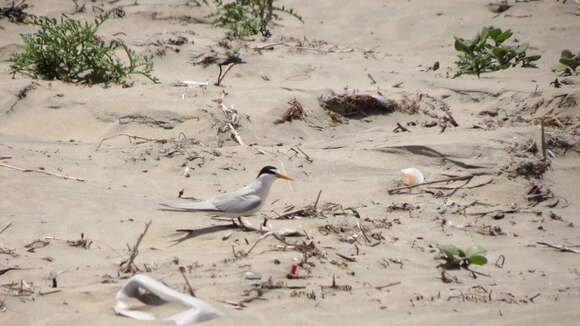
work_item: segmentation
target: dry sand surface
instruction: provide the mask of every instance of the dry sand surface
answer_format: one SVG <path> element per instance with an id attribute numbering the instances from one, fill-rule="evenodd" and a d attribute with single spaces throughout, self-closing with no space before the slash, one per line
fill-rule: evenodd
<path id="1" fill-rule="evenodd" d="M 303 16 L 304 24 L 286 15 L 272 27 L 272 38 L 224 41 L 226 31 L 203 22 L 214 6 L 183 0 L 78 1 L 85 12 L 75 12 L 75 3 L 65 0 L 38 0 L 25 10 L 31 14 L 92 20 L 96 11 L 120 8 L 125 15 L 108 20 L 98 33 L 104 39 L 120 38 L 140 54 L 153 54 L 158 85 L 140 76 L 130 78 L 128 87 L 77 86 L 57 81 L 34 80 L 22 75 L 10 78 L 8 58 L 23 44 L 18 34 L 33 31 L 33 27 L 0 19 L 0 267 L 0 325 L 161 325 L 165 322 L 142 322 L 114 314 L 115 294 L 130 274 L 121 272 L 118 264 L 126 260 L 148 221 L 153 221 L 139 246 L 136 268 L 180 291 L 188 292 L 180 267 L 198 296 L 226 313 L 206 325 L 472 325 L 578 325 L 580 317 L 580 248 L 578 186 L 580 182 L 579 129 L 580 78 L 564 78 L 559 89 L 550 84 L 558 75 L 551 70 L 563 48 L 579 51 L 580 14 L 574 1 L 509 1 L 513 6 L 501 14 L 490 11 L 487 0 L 364 0 L 279 1 Z M 248 184 L 264 165 L 276 165 L 296 182 L 276 181 L 262 212 L 245 220 L 257 227 L 265 220 L 274 231 L 290 227 L 308 236 L 279 240 L 268 236 L 247 253 L 260 234 L 199 214 L 160 211 L 157 203 L 187 201 L 176 196 L 204 198 Z M 530 54 L 542 54 L 538 69 L 514 68 L 477 77 L 467 75 L 454 79 L 456 54 L 452 36 L 469 38 L 488 25 L 514 30 L 515 39 L 531 42 Z M 331 116 L 319 103 L 319 97 L 328 92 L 377 95 L 407 104 L 408 110 L 354 117 Z M 449 243 L 462 247 L 477 244 L 487 249 L 488 264 L 457 270 L 442 270 L 437 245 Z M 233 66 L 219 87 L 215 85 L 219 66 L 193 64 L 213 55 L 223 56 L 227 46 L 240 46 L 243 63 Z M 428 182 L 458 176 L 471 178 L 388 192 L 403 185 L 401 168 L 420 168 Z M 230 134 L 219 100 L 238 111 L 240 146 Z M 282 288 L 249 291 L 251 283 L 241 276 L 251 270 Z M 306 111 L 306 119 L 274 124 L 290 107 L 293 99 Z M 539 118 L 546 118 L 545 134 L 548 163 L 542 160 Z M 210 82 L 208 87 L 179 87 L 177 81 Z M 298 279 L 286 278 L 292 264 L 298 264 Z M 287 211 L 306 209 L 306 213 L 276 218 Z M 537 242 L 567 247 L 568 253 Z M 7 166 L 38 170 L 26 173 Z M 173 45 L 180 36 L 186 39 L 185 44 Z M 190 178 L 183 177 L 185 166 L 190 167 Z M 427 69 L 439 61 L 439 70 Z M 64 179 L 60 174 L 85 180 Z M 176 229 L 193 229 L 189 234 Z"/>

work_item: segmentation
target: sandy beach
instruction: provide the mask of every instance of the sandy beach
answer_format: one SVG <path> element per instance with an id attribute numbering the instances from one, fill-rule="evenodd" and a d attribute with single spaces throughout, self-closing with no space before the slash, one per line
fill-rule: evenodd
<path id="1" fill-rule="evenodd" d="M 21 33 L 33 33 L 36 28 L 0 17 L 0 325 L 170 325 L 162 321 L 147 322 L 115 315 L 116 292 L 134 272 L 146 274 L 183 293 L 188 293 L 187 278 L 197 297 L 221 310 L 225 316 L 203 323 L 207 325 L 539 325 L 577 325 L 580 314 L 580 195 L 580 76 L 561 77 L 552 70 L 564 48 L 579 52 L 580 14 L 576 1 L 508 1 L 509 9 L 495 13 L 485 0 L 275 1 L 299 14 L 305 23 L 284 14 L 271 27 L 272 36 L 227 40 L 226 29 L 212 26 L 205 17 L 216 9 L 212 2 L 176 0 L 67 1 L 29 1 L 28 14 L 91 21 L 102 11 L 123 12 L 105 22 L 97 34 L 105 40 L 118 39 L 141 55 L 152 55 L 158 84 L 136 74 L 123 85 L 89 86 L 10 75 L 9 57 L 22 49 Z M 454 37 L 471 38 L 486 25 L 512 30 L 516 39 L 530 43 L 528 53 L 542 55 L 537 68 L 513 68 L 486 74 L 452 77 L 457 70 Z M 207 198 L 245 186 L 267 165 L 273 165 L 296 181 L 277 181 L 260 213 L 244 219 L 254 230 L 235 228 L 229 221 L 203 214 L 161 211 L 159 204 Z M 398 102 L 395 111 L 342 116 L 322 107 L 329 96 L 362 95 Z M 443 244 L 485 247 L 488 264 L 467 269 L 444 269 L 438 247 Z M 240 58 L 217 87 L 218 64 L 201 64 L 239 47 Z M 426 182 L 449 180 L 406 189 L 402 169 L 414 167 L 422 172 Z M 286 229 L 299 231 L 302 237 L 266 238 L 254 244 L 266 230 Z M 130 273 L 121 268 L 148 223 Z M 302 119 L 279 121 L 292 107 L 302 109 Z M 160 315 L 173 307 L 143 307 Z M 257 282 L 243 278 L 248 271 L 262 276 Z M 297 274 L 288 278 L 292 265 L 297 265 Z M 13 1 L 1 0 L 0 7 L 9 7 Z"/>

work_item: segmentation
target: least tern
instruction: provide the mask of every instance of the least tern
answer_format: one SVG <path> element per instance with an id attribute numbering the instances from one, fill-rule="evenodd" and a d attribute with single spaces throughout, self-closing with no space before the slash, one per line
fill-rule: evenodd
<path id="1" fill-rule="evenodd" d="M 270 166 L 266 166 L 260 170 L 256 179 L 248 185 L 236 191 L 225 193 L 203 201 L 188 203 L 167 204 L 161 203 L 160 205 L 164 206 L 163 210 L 194 212 L 202 212 L 215 215 L 228 217 L 237 218 L 241 226 L 244 226 L 241 217 L 253 215 L 256 212 L 263 206 L 269 193 L 271 186 L 276 179 L 283 179 L 293 181 L 293 179 L 280 173 L 276 167 Z"/>

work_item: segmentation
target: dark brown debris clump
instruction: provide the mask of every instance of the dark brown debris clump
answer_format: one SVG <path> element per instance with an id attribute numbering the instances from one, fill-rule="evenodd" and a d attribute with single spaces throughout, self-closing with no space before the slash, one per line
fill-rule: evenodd
<path id="1" fill-rule="evenodd" d="M 547 172 L 551 165 L 549 160 L 533 159 L 524 159 L 513 164 L 509 172 L 510 176 L 523 176 L 527 178 L 541 179 L 546 172 Z"/>
<path id="2" fill-rule="evenodd" d="M 287 110 L 282 117 L 274 122 L 276 124 L 280 124 L 286 122 L 290 122 L 294 120 L 304 120 L 307 115 L 307 114 L 302 105 L 298 100 L 294 98 L 287 103 L 291 105 L 290 106 Z"/>
<path id="3" fill-rule="evenodd" d="M 345 94 L 337 95 L 332 92 L 328 94 L 324 94 L 319 97 L 319 104 L 324 108 L 330 111 L 341 115 L 345 117 L 362 117 L 374 114 L 386 114 L 398 110 L 399 106 L 394 100 L 386 99 L 380 96 L 376 96 L 365 94 Z"/>
<path id="4" fill-rule="evenodd" d="M 16 5 L 16 1 L 12 1 L 11 5 L 4 7 L 0 7 L 0 19 L 4 18 L 8 18 L 10 22 L 17 23 L 24 23 L 28 17 L 34 16 L 23 11 L 30 6 L 24 2 L 26 1 L 22 1 Z"/>

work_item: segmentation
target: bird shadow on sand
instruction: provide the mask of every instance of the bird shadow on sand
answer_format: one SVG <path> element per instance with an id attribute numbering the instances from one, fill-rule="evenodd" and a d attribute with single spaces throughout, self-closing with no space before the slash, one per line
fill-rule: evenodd
<path id="1" fill-rule="evenodd" d="M 178 239 L 172 240 L 171 241 L 173 244 L 171 246 L 177 245 L 187 240 L 203 235 L 222 231 L 232 229 L 239 229 L 240 227 L 235 224 L 226 224 L 222 225 L 215 225 L 201 228 L 197 229 L 177 229 L 176 232 L 180 233 L 186 233 Z"/>

